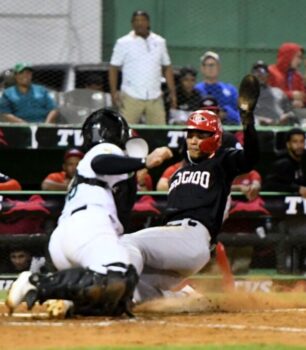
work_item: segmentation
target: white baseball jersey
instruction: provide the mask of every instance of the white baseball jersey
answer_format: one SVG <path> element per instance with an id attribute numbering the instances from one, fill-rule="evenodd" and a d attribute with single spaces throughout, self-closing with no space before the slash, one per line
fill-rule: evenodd
<path id="1" fill-rule="evenodd" d="M 112 187 L 117 183 L 128 178 L 128 174 L 112 175 L 99 175 L 95 173 L 91 166 L 91 162 L 95 156 L 103 154 L 109 154 L 124 155 L 124 152 L 116 145 L 108 143 L 103 143 L 95 146 L 87 152 L 83 159 L 79 163 L 77 169 L 78 174 L 86 178 L 98 179 L 104 181 L 107 185 L 107 187 L 95 186 L 83 183 L 80 184 L 72 188 L 67 196 L 64 208 L 61 216 L 60 221 L 71 215 L 71 212 L 85 205 L 95 205 L 100 206 L 102 210 L 106 212 L 111 216 L 117 230 L 119 234 L 123 233 L 123 228 L 117 217 L 117 211 L 112 192 Z"/>
<path id="2" fill-rule="evenodd" d="M 91 162 L 96 156 L 104 154 L 111 154 L 122 155 L 126 154 L 117 146 L 109 143 L 103 143 L 95 146 L 85 154 L 84 158 L 79 163 L 77 169 L 78 174 L 87 179 L 98 179 L 104 181 L 106 186 L 102 186 L 85 183 L 81 183 L 72 186 L 67 196 L 64 208 L 57 227 L 52 234 L 50 239 L 49 248 L 50 255 L 55 266 L 58 270 L 79 266 L 93 270 L 102 273 L 106 273 L 109 265 L 119 262 L 128 265 L 130 262 L 126 249 L 119 245 L 117 236 L 123 233 L 123 227 L 118 218 L 116 207 L 112 192 L 112 188 L 116 183 L 128 178 L 128 174 L 114 175 L 99 175 L 95 173 L 91 166 Z"/>

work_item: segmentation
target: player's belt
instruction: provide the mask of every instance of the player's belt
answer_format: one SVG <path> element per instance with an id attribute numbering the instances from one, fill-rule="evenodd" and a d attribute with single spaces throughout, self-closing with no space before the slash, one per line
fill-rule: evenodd
<path id="1" fill-rule="evenodd" d="M 211 237 L 208 230 L 207 229 L 200 221 L 198 221 L 186 218 L 187 219 L 185 219 L 170 221 L 165 225 L 168 226 L 184 226 L 185 224 L 185 227 L 188 226 L 196 227 L 197 226 L 203 227 L 203 233 L 205 236 L 207 240 L 207 242 L 209 242 L 211 241 Z"/>
<path id="2" fill-rule="evenodd" d="M 198 225 L 198 222 L 190 219 L 182 219 L 182 220 L 171 221 L 166 224 L 166 226 L 181 226 L 185 224 L 187 220 L 187 225 L 192 226 L 194 227 Z"/>

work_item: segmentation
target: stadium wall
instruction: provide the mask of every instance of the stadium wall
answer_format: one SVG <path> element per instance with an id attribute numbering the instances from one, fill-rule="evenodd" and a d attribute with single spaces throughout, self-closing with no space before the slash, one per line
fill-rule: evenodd
<path id="1" fill-rule="evenodd" d="M 190 64 L 199 69 L 200 63 L 199 59 L 205 50 L 213 50 L 221 54 L 222 64 L 222 80 L 228 81 L 237 85 L 241 77 L 249 71 L 252 64 L 257 60 L 262 59 L 268 63 L 275 62 L 277 49 L 281 43 L 288 41 L 294 41 L 306 47 L 306 32 L 304 26 L 306 18 L 306 1 L 302 0 L 255 0 L 148 0 L 103 0 L 103 61 L 109 61 L 112 49 L 116 39 L 130 31 L 130 20 L 132 12 L 137 9 L 147 10 L 151 18 L 152 30 L 166 37 L 173 64 L 179 66 Z"/>

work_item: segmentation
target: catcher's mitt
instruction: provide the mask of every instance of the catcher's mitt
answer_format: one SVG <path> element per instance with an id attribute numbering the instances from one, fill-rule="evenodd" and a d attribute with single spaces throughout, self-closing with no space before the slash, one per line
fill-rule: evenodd
<path id="1" fill-rule="evenodd" d="M 247 125 L 253 123 L 254 123 L 254 119 L 253 112 L 256 106 L 257 101 L 260 93 L 260 84 L 257 78 L 250 74 L 244 77 L 241 82 L 239 88 L 239 92 L 238 105 L 242 122 L 243 125 Z"/>

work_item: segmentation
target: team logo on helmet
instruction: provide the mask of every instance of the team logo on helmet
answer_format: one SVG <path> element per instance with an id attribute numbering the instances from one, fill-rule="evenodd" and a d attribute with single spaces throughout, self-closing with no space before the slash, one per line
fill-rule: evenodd
<path id="1" fill-rule="evenodd" d="M 195 123 L 206 122 L 207 120 L 207 118 L 201 114 L 200 113 L 196 113 L 192 115 L 191 114 L 190 119 L 192 119 Z"/>

